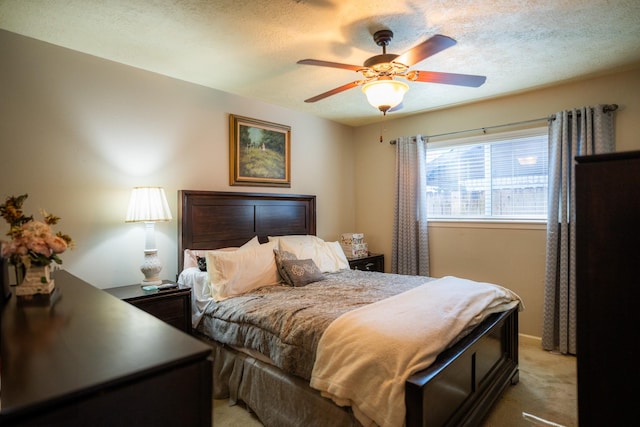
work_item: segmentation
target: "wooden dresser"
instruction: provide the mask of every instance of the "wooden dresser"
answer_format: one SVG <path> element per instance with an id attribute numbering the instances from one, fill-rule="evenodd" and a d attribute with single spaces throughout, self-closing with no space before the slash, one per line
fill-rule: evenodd
<path id="1" fill-rule="evenodd" d="M 53 274 L 60 297 L 52 307 L 21 306 L 13 294 L 1 312 L 0 405 L 0 426 L 121 426 L 212 426 L 212 394 L 211 351 L 207 345 L 145 312 L 63 271 Z"/>
<path id="2" fill-rule="evenodd" d="M 577 352 L 578 418 L 580 427 L 599 426 L 623 426 L 637 418 L 636 399 L 637 388 L 640 381 L 640 354 L 636 340 L 640 317 L 638 307 L 640 296 L 639 276 L 640 252 L 640 152 L 623 152 L 612 154 L 578 157 L 576 169 L 576 196 L 577 216 L 576 221 L 577 269 L 576 282 L 577 310 Z"/>

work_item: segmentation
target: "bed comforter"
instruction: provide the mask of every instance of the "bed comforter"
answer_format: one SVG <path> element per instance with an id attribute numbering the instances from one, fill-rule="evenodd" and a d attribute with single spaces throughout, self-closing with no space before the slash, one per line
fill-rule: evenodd
<path id="1" fill-rule="evenodd" d="M 508 310 L 520 304 L 520 298 L 509 290 L 496 285 L 452 277 L 446 277 L 428 283 L 403 293 L 344 314 L 331 324 L 324 333 L 319 343 L 316 360 L 310 385 L 341 406 L 351 406 L 356 417 L 364 426 L 377 425 L 387 427 L 401 427 L 404 423 L 405 415 L 404 394 L 406 381 L 409 376 L 431 365 L 439 354 L 491 314 Z"/>
<path id="2" fill-rule="evenodd" d="M 343 270 L 336 273 L 326 273 L 324 280 L 298 288 L 287 286 L 268 286 L 244 295 L 217 302 L 212 301 L 207 304 L 197 326 L 197 331 L 221 343 L 237 348 L 249 349 L 262 354 L 283 371 L 310 380 L 318 342 L 330 323 L 345 313 L 412 289 L 434 279 L 418 276 L 409 276 L 350 270 Z M 178 281 L 188 287 L 189 280 L 183 277 Z"/>

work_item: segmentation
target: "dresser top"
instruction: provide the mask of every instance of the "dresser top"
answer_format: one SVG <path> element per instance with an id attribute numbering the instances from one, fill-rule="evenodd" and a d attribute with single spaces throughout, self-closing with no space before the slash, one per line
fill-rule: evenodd
<path id="1" fill-rule="evenodd" d="M 11 296 L 0 316 L 1 345 L 0 370 L 1 391 L 0 406 L 0 419 L 27 409 L 51 406 L 113 386 L 179 365 L 185 362 L 206 357 L 212 352 L 209 346 L 129 304 L 87 283 L 65 271 L 56 271 L 53 276 L 59 297 L 51 307 L 35 307 L 19 304 L 15 295 Z"/>

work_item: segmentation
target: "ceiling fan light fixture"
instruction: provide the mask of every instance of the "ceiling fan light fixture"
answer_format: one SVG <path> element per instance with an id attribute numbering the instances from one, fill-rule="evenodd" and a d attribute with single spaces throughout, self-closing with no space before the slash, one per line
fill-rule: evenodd
<path id="1" fill-rule="evenodd" d="M 403 100 L 404 94 L 408 91 L 409 87 L 406 83 L 400 81 L 389 79 L 383 80 L 374 80 L 363 85 L 362 89 L 366 96 L 369 103 L 373 106 L 381 111 L 385 114 L 390 109 L 400 104 Z"/>

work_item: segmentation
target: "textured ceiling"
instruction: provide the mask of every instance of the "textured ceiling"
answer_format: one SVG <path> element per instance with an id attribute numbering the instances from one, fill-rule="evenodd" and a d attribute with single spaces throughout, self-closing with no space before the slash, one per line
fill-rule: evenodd
<path id="1" fill-rule="evenodd" d="M 314 103 L 304 103 L 303 100 L 360 78 L 355 71 L 295 64 L 299 59 L 310 58 L 357 65 L 382 51 L 373 41 L 372 34 L 379 29 L 391 29 L 395 35 L 386 52 L 400 54 L 435 34 L 442 34 L 457 39 L 457 44 L 414 65 L 412 69 L 483 75 L 488 77 L 486 83 L 478 88 L 411 82 L 401 110 L 390 114 L 398 116 L 514 93 L 599 74 L 640 62 L 640 0 L 436 0 L 256 0 L 250 1 L 218 0 L 0 0 L 0 28 L 57 45 L 194 83 L 356 126 L 379 121 L 380 113 L 368 104 L 364 95 L 358 87 Z"/>

